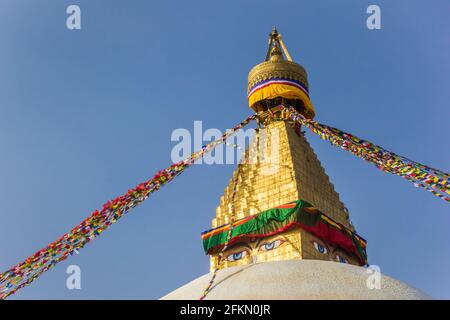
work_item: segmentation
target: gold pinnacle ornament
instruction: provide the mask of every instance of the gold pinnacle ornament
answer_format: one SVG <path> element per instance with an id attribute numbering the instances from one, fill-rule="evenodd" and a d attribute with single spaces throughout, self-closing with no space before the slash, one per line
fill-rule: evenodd
<path id="1" fill-rule="evenodd" d="M 275 28 L 269 35 L 269 43 L 265 61 L 257 65 L 251 69 L 248 75 L 248 97 L 250 107 L 256 112 L 263 111 L 280 104 L 290 105 L 294 107 L 307 118 L 313 118 L 315 114 L 314 108 L 309 98 L 309 85 L 307 79 L 307 73 L 303 67 L 293 61 L 280 35 Z M 286 57 L 284 59 L 283 52 Z"/>

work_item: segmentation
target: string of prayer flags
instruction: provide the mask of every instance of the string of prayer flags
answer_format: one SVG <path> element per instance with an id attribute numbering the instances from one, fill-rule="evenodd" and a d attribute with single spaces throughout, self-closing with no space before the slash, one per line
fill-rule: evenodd
<path id="1" fill-rule="evenodd" d="M 158 190 L 163 186 L 171 181 L 208 152 L 218 145 L 223 143 L 233 134 L 254 120 L 256 116 L 251 116 L 229 130 L 218 139 L 205 145 L 198 151 L 194 153 L 184 160 L 174 164 L 165 169 L 158 172 L 150 179 L 129 190 L 125 194 L 105 203 L 101 210 L 96 210 L 87 218 L 78 225 L 58 239 L 8 270 L 0 274 L 0 299 L 4 299 L 36 280 L 43 273 L 52 268 L 58 263 L 65 260 L 70 256 L 76 253 L 92 240 L 97 237 L 105 230 L 120 219 L 133 208 L 137 206 L 147 199 L 152 193 Z"/>
<path id="2" fill-rule="evenodd" d="M 293 108 L 287 108 L 281 105 L 279 109 L 284 111 L 291 120 L 308 128 L 314 133 L 318 135 L 324 140 L 328 140 L 331 144 L 349 152 L 367 161 L 372 163 L 381 170 L 401 177 L 411 182 L 416 187 L 425 189 L 434 195 L 450 203 L 450 175 L 442 171 L 422 164 L 402 156 L 400 156 L 368 141 L 357 137 L 351 134 L 304 117 Z"/>

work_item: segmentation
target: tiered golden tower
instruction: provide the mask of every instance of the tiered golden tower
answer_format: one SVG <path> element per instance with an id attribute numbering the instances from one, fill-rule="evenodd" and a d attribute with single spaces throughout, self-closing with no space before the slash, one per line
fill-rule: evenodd
<path id="1" fill-rule="evenodd" d="M 353 251 L 344 238 L 348 236 L 355 243 L 355 247 L 362 245 L 365 253 L 365 241 L 355 233 L 346 209 L 334 187 L 313 150 L 299 128 L 288 121 L 271 118 L 260 122 L 254 138 L 243 157 L 243 161 L 234 172 L 216 210 L 216 217 L 212 222 L 212 229 L 205 233 L 204 238 L 219 237 L 222 230 L 229 229 L 231 223 L 237 227 L 250 222 L 251 226 L 229 236 L 230 246 L 218 246 L 216 250 L 204 246 L 211 257 L 211 270 L 258 262 L 294 259 L 309 259 L 328 260 L 359 265 L 365 264 L 364 260 Z M 248 79 L 248 95 L 250 107 L 257 113 L 267 112 L 280 105 L 292 107 L 309 119 L 315 116 L 314 108 L 309 98 L 309 90 L 306 71 L 303 67 L 293 61 L 280 36 L 274 28 L 269 37 L 269 45 L 265 61 L 251 69 Z M 313 206 L 302 212 L 303 216 L 296 219 L 291 218 L 288 223 L 280 218 L 280 212 L 272 209 L 286 210 L 301 200 Z M 315 224 L 307 225 L 303 222 L 313 210 L 320 212 L 321 220 Z M 268 218 L 262 222 L 263 218 L 253 219 L 263 212 Z M 338 236 L 334 235 L 335 230 L 340 230 Z M 219 263 L 218 257 L 221 251 L 222 256 Z"/>

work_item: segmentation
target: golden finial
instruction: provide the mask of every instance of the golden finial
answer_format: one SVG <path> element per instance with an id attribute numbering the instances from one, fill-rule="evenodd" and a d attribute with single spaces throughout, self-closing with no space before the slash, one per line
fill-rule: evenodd
<path id="1" fill-rule="evenodd" d="M 286 47 L 278 30 L 274 27 L 269 36 L 268 46 L 265 61 L 252 68 L 248 76 L 248 98 L 250 107 L 256 112 L 262 111 L 282 103 L 295 108 L 307 118 L 313 118 L 315 114 L 314 108 L 309 97 L 309 85 L 307 79 L 307 73 L 303 67 L 293 61 Z"/>
<path id="2" fill-rule="evenodd" d="M 281 51 L 277 43 L 276 46 L 275 44 L 271 50 L 270 55 L 270 61 L 272 62 L 279 61 L 283 61 L 284 59 Z"/>

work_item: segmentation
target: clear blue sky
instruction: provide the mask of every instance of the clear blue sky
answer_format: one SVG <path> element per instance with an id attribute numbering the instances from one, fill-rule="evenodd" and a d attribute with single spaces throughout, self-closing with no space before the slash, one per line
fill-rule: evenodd
<path id="1" fill-rule="evenodd" d="M 415 160 L 448 171 L 450 155 L 448 139 L 450 64 L 449 1 L 197 1 L 47 1 L 0 0 L 0 270 L 7 269 L 65 233 L 109 199 L 113 198 L 170 164 L 171 134 L 175 128 L 192 129 L 194 120 L 202 120 L 205 128 L 227 129 L 251 113 L 245 102 L 247 70 L 264 58 L 268 33 L 275 24 L 283 35 L 292 56 L 309 71 L 311 95 L 319 121 L 353 133 Z M 233 165 L 199 165 L 190 169 L 96 239 L 77 255 L 59 265 L 13 297 L 21 299 L 157 298 L 207 272 L 210 264 L 202 249 L 199 233 L 208 228 L 222 193 L 234 169 Z M 448 204 L 398 177 L 389 175 L 309 134 L 308 138 L 344 202 L 359 233 L 368 240 L 369 262 L 380 266 L 383 272 L 416 287 L 437 298 L 450 298 L 450 213 Z M 66 27 L 66 6 L 79 4 L 82 11 L 82 31 L 69 31 Z M 369 4 L 379 4 L 382 11 L 382 30 L 370 31 L 366 28 L 366 9 Z M 66 290 L 66 267 L 71 264 L 80 265 L 82 272 L 82 290 Z"/>

